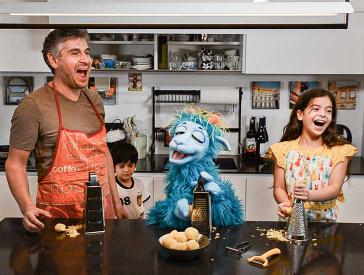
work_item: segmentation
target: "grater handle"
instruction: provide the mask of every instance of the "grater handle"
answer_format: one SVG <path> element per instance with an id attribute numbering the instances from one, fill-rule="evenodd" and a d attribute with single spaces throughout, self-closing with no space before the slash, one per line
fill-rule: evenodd
<path id="1" fill-rule="evenodd" d="M 274 248 L 270 250 L 261 255 L 260 257 L 266 258 L 266 259 L 274 255 L 282 253 L 281 252 L 281 250 L 277 248 Z"/>

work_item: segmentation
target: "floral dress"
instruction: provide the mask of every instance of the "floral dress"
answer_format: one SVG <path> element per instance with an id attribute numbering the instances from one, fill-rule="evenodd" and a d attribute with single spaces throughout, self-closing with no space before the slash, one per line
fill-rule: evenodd
<path id="1" fill-rule="evenodd" d="M 325 145 L 318 148 L 312 149 L 302 148 L 299 144 L 299 138 L 295 140 L 282 142 L 274 144 L 270 147 L 269 153 L 270 157 L 274 159 L 278 166 L 282 167 L 285 171 L 285 178 L 286 188 L 289 198 L 292 198 L 295 182 L 305 183 L 309 190 L 319 190 L 328 185 L 329 180 L 332 170 L 338 163 L 343 162 L 346 158 L 350 158 L 356 153 L 357 149 L 353 146 L 349 144 L 342 145 L 329 148 Z M 315 221 L 336 221 L 337 217 L 337 210 L 336 201 L 344 202 L 344 198 L 341 191 L 339 197 L 333 200 L 318 202 L 304 202 L 308 220 Z"/>

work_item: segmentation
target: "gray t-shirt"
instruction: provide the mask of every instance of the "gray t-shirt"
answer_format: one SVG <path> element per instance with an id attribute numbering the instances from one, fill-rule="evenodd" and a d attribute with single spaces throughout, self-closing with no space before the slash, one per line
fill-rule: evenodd
<path id="1" fill-rule="evenodd" d="M 35 154 L 38 174 L 39 178 L 46 174 L 51 163 L 58 136 L 59 124 L 57 109 L 53 90 L 48 85 L 44 85 L 23 99 L 13 114 L 10 135 L 10 146 L 21 150 L 30 151 L 35 150 Z M 81 93 L 78 101 L 72 101 L 58 92 L 62 115 L 63 127 L 67 129 L 82 131 L 89 135 L 98 131 L 101 126 L 96 114 L 84 93 Z M 104 109 L 102 100 L 98 93 L 86 90 L 86 92 L 100 114 L 104 117 Z"/>

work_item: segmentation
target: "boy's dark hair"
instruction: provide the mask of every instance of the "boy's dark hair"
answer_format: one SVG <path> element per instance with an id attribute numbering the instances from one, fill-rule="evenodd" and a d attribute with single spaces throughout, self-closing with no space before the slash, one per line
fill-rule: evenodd
<path id="1" fill-rule="evenodd" d="M 128 143 L 122 142 L 116 142 L 113 146 L 111 150 L 112 159 L 115 166 L 121 163 L 126 163 L 130 161 L 132 163 L 136 164 L 138 159 L 138 153 L 135 147 L 132 145 Z"/>
<path id="2" fill-rule="evenodd" d="M 57 56 L 59 53 L 57 48 L 58 44 L 62 43 L 67 40 L 73 38 L 83 38 L 87 41 L 91 40 L 90 39 L 87 30 L 81 29 L 55 29 L 49 33 L 45 39 L 43 44 L 42 55 L 43 53 L 43 58 L 45 62 L 52 72 L 54 75 L 54 69 L 50 64 L 48 60 L 47 53 L 51 53 Z"/>
<path id="3" fill-rule="evenodd" d="M 283 134 L 281 141 L 288 141 L 297 139 L 302 133 L 303 126 L 301 121 L 298 120 L 297 115 L 297 111 L 299 110 L 303 112 L 308 106 L 311 100 L 315 98 L 320 97 L 328 96 L 332 104 L 332 120 L 328 127 L 323 134 L 323 141 L 326 146 L 331 147 L 338 145 L 348 144 L 348 141 L 340 137 L 336 127 L 336 123 L 337 109 L 336 103 L 334 95 L 330 92 L 324 89 L 318 88 L 308 90 L 301 94 L 297 101 L 293 107 L 288 124 L 284 127 Z"/>

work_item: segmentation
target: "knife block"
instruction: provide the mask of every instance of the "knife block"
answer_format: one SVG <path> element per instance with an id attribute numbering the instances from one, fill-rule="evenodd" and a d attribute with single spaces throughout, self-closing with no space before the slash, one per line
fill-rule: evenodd
<path id="1" fill-rule="evenodd" d="M 85 215 L 84 213 L 85 221 L 85 234 L 102 233 L 105 231 L 105 224 L 103 202 L 103 196 L 101 187 L 98 182 L 96 173 L 90 172 L 89 175 L 89 182 L 87 182 L 85 198 Z"/>

